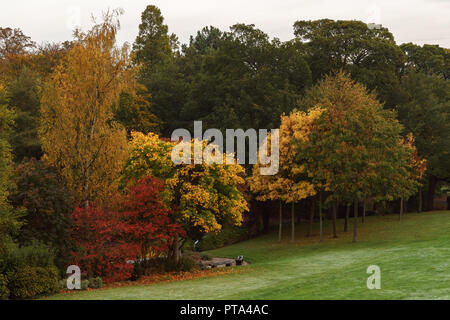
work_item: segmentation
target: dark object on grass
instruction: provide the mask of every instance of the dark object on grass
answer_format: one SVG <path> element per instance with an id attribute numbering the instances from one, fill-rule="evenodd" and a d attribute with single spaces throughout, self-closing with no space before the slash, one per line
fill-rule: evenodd
<path id="1" fill-rule="evenodd" d="M 238 266 L 242 265 L 244 260 L 243 256 L 239 256 L 234 260 L 236 261 L 236 265 Z"/>

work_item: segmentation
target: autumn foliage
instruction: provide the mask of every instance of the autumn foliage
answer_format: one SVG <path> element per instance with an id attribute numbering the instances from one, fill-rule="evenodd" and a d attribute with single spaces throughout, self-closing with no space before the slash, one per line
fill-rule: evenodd
<path id="1" fill-rule="evenodd" d="M 162 182 L 155 178 L 145 177 L 131 187 L 125 196 L 119 196 L 115 208 L 103 208 L 92 206 L 85 208 L 77 208 L 73 214 L 74 225 L 72 237 L 77 245 L 76 250 L 72 253 L 73 263 L 79 265 L 87 275 L 101 276 L 105 282 L 110 282 L 126 280 L 131 277 L 134 266 L 126 261 L 140 259 L 166 254 L 176 235 L 185 235 L 179 225 L 171 223 L 171 212 L 162 201 L 160 196 L 164 186 Z"/>

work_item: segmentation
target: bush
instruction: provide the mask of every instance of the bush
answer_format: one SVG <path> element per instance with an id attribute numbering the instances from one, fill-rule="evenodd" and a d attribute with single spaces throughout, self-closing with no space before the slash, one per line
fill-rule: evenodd
<path id="1" fill-rule="evenodd" d="M 167 253 L 173 236 L 177 234 L 183 235 L 184 231 L 180 226 L 171 222 L 172 211 L 164 204 L 162 194 L 164 187 L 163 181 L 148 177 L 140 180 L 137 184 L 130 188 L 124 197 L 120 196 L 118 201 L 112 207 L 100 208 L 93 206 L 86 208 L 77 208 L 73 213 L 73 238 L 78 247 L 73 251 L 71 263 L 79 266 L 89 276 L 101 276 L 105 283 L 128 280 L 133 277 L 133 273 L 137 272 L 134 277 L 139 277 L 141 272 L 138 268 L 136 271 L 132 264 L 127 263 L 128 260 L 134 260 L 138 257 L 144 256 L 151 251 L 157 253 Z"/>
<path id="2" fill-rule="evenodd" d="M 100 277 L 97 277 L 89 279 L 89 288 L 96 289 L 102 288 L 102 278 Z"/>
<path id="3" fill-rule="evenodd" d="M 90 281 L 86 279 L 84 280 L 82 280 L 81 283 L 81 290 L 87 290 L 89 287 Z"/>
<path id="4" fill-rule="evenodd" d="M 196 266 L 196 261 L 190 257 L 188 256 L 182 256 L 177 264 L 172 260 L 166 260 L 166 272 L 180 272 L 180 271 L 184 272 L 188 272 L 193 270 Z"/>
<path id="5" fill-rule="evenodd" d="M 181 271 L 186 272 L 192 271 L 196 266 L 196 261 L 191 258 L 192 257 L 182 256 L 177 266 L 177 271 Z"/>
<path id="6" fill-rule="evenodd" d="M 0 274 L 2 274 L 0 281 L 0 297 L 4 299 L 7 293 L 11 298 L 24 299 L 31 298 L 37 295 L 48 293 L 52 293 L 58 290 L 59 286 L 58 279 L 58 272 L 53 263 L 54 256 L 53 251 L 46 246 L 38 242 L 34 242 L 28 246 L 20 247 L 16 244 L 12 243 L 0 253 Z M 3 287 L 7 285 L 7 290 Z"/>
<path id="7" fill-rule="evenodd" d="M 2 256 L 2 270 L 0 272 L 5 273 L 15 271 L 22 268 L 26 266 L 35 267 L 50 267 L 55 265 L 53 264 L 54 258 L 54 254 L 52 250 L 47 246 L 39 242 L 34 241 L 31 245 L 27 246 L 20 247 L 16 245 L 11 246 Z"/>
<path id="8" fill-rule="evenodd" d="M 246 228 L 242 227 L 230 227 L 224 229 L 218 233 L 209 233 L 203 236 L 198 245 L 198 249 L 201 251 L 205 251 L 223 247 L 229 245 L 231 245 L 238 242 L 243 241 L 248 239 L 248 232 Z"/>
<path id="9" fill-rule="evenodd" d="M 10 293 L 10 292 L 7 285 L 8 285 L 8 280 L 6 276 L 0 274 L 0 300 L 8 300 Z"/>
<path id="10" fill-rule="evenodd" d="M 12 299 L 29 299 L 41 295 L 54 293 L 59 290 L 58 271 L 54 266 L 46 267 L 37 267 L 25 266 L 19 268 L 13 275 L 8 285 Z"/>
<path id="11" fill-rule="evenodd" d="M 62 290 L 67 290 L 67 279 L 63 279 L 59 281 L 59 289 Z"/>
<path id="12" fill-rule="evenodd" d="M 32 245 L 21 247 L 17 247 L 10 252 L 9 259 L 9 264 L 8 269 L 12 270 L 13 269 L 27 266 L 32 267 L 48 267 L 53 266 L 54 254 L 50 248 L 43 244 L 35 241 L 30 244 Z"/>
<path id="13" fill-rule="evenodd" d="M 25 224 L 21 227 L 18 239 L 20 244 L 29 244 L 33 239 L 41 241 L 50 245 L 55 249 L 55 263 L 59 269 L 63 270 L 67 263 L 67 258 L 70 251 L 70 233 L 71 219 L 70 214 L 72 206 L 71 196 L 64 181 L 55 168 L 48 166 L 45 162 L 34 159 L 26 159 L 16 166 L 14 178 L 17 188 L 11 193 L 9 197 L 14 207 L 19 208 L 24 208 L 25 217 Z"/>

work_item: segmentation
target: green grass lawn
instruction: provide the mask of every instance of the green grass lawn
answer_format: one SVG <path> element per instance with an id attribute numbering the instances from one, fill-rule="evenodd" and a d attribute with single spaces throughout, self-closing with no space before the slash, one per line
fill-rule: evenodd
<path id="1" fill-rule="evenodd" d="M 316 228 L 314 237 L 305 238 L 306 222 L 301 223 L 297 228 L 297 241 L 293 245 L 289 241 L 288 226 L 282 243 L 277 242 L 275 233 L 231 246 L 208 252 L 209 255 L 220 257 L 235 257 L 242 254 L 251 265 L 238 268 L 239 273 L 199 279 L 142 286 L 133 286 L 104 290 L 98 290 L 56 295 L 47 299 L 450 299 L 450 211 L 415 214 L 406 214 L 400 224 L 396 215 L 368 217 L 365 224 L 359 223 L 359 243 L 352 243 L 352 232 L 343 233 L 343 220 L 338 221 L 339 239 L 330 238 L 331 224 L 328 220 L 325 225 L 325 238 L 323 243 L 319 243 Z M 381 290 L 370 290 L 365 286 L 368 276 L 366 272 L 368 265 L 378 265 L 381 269 Z"/>

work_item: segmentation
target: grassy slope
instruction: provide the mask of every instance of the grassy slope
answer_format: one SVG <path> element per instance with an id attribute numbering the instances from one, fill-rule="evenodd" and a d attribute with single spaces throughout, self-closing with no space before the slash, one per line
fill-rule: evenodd
<path id="1" fill-rule="evenodd" d="M 295 244 L 288 243 L 289 235 L 285 234 L 283 243 L 276 243 L 276 233 L 210 252 L 213 256 L 232 257 L 243 254 L 246 260 L 251 261 L 251 266 L 239 267 L 240 273 L 216 277 L 150 285 L 57 295 L 49 298 L 56 299 L 450 299 L 450 211 L 416 214 L 406 214 L 400 224 L 397 216 L 369 217 L 364 225 L 359 223 L 359 242 L 355 244 L 351 242 L 352 232 L 345 234 L 340 232 L 338 240 L 329 238 L 331 225 L 327 220 L 325 227 L 325 238 L 323 243 L 318 243 L 317 231 L 313 238 L 304 238 L 306 222 L 301 224 L 296 231 L 299 236 Z M 382 290 L 369 290 L 366 286 L 367 277 L 366 270 L 368 266 L 374 264 L 380 266 Z M 339 221 L 338 231 L 343 229 L 343 221 Z"/>

